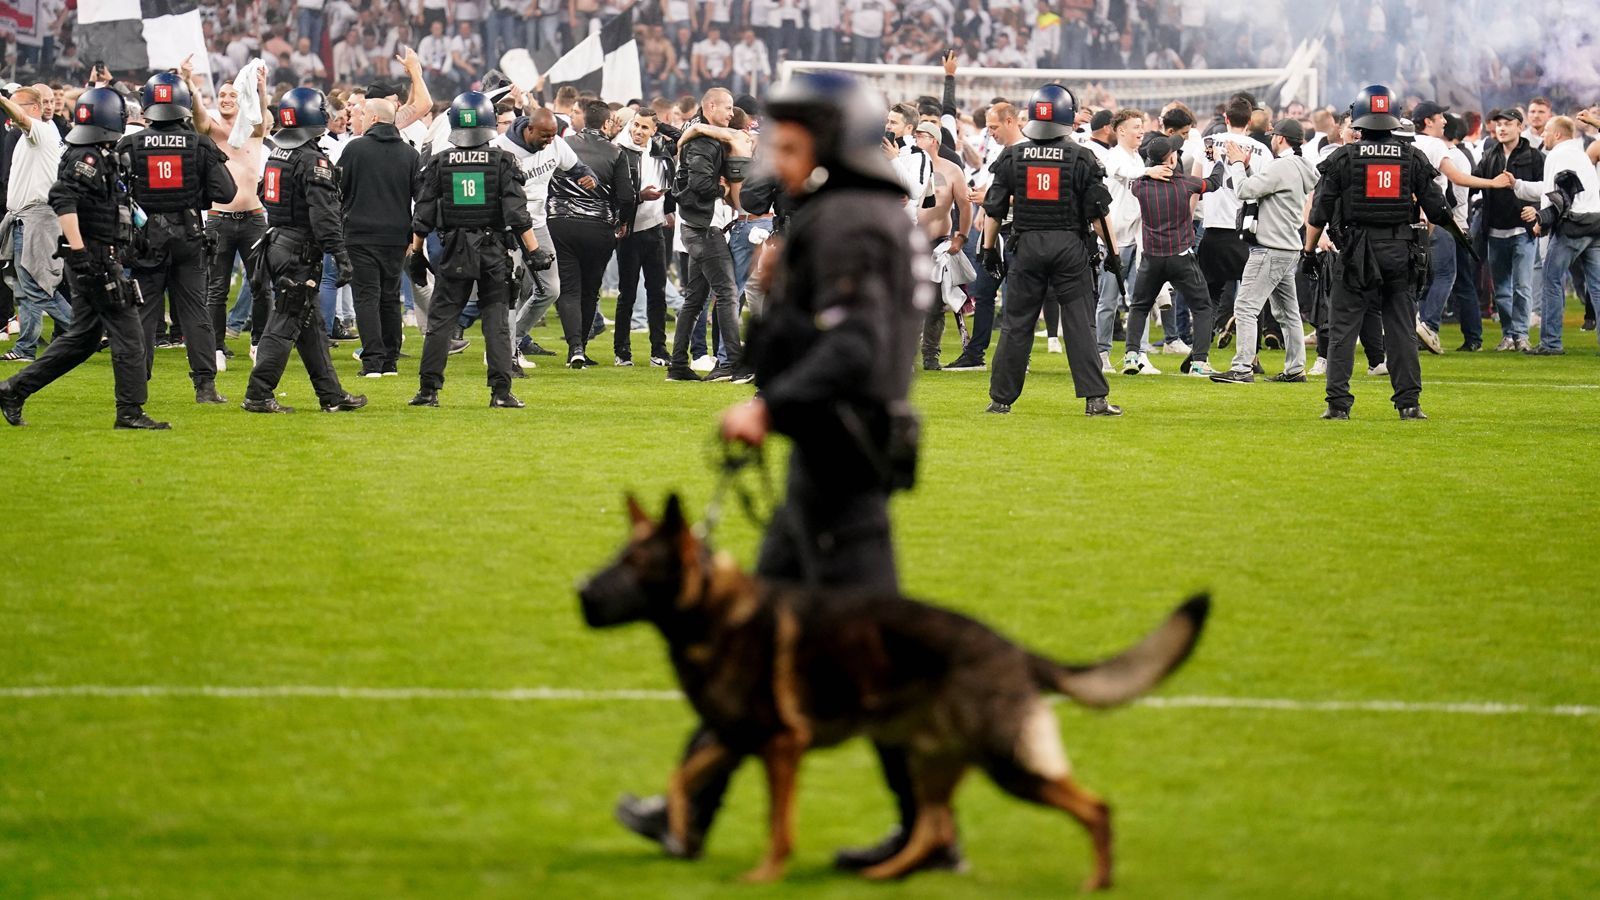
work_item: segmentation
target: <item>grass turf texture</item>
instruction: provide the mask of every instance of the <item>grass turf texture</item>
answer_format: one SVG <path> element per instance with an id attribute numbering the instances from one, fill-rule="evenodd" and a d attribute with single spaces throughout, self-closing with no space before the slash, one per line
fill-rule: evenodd
<path id="1" fill-rule="evenodd" d="M 988 374 L 929 373 L 915 382 L 927 429 L 921 486 L 894 505 L 902 571 L 910 593 L 965 610 L 1057 657 L 1081 659 L 1125 646 L 1192 590 L 1210 588 L 1217 605 L 1200 650 L 1163 693 L 1314 700 L 1495 701 L 1543 705 L 1600 703 L 1594 622 L 1594 450 L 1600 435 L 1600 362 L 1574 311 L 1566 358 L 1486 353 L 1424 357 L 1426 423 L 1398 422 L 1386 380 L 1357 375 L 1355 421 L 1322 423 L 1321 384 L 1228 386 L 1174 376 L 1111 379 L 1123 420 L 1085 420 L 1061 358 L 1036 349 L 1026 391 L 1011 417 L 986 416 Z M 707 439 L 714 414 L 749 388 L 663 383 L 661 369 L 539 369 L 516 386 L 528 410 L 489 411 L 478 336 L 450 365 L 442 409 L 409 409 L 416 359 L 399 379 L 359 380 L 346 343 L 334 356 L 347 387 L 374 401 L 358 414 L 320 415 L 297 360 L 284 381 L 295 416 L 255 417 L 237 410 L 249 368 L 244 348 L 219 385 L 235 406 L 193 406 L 182 351 L 160 350 L 149 411 L 177 423 L 166 435 L 113 433 L 109 359 L 103 354 L 28 403 L 28 429 L 0 429 L 9 477 L 13 553 L 0 613 L 0 685 L 297 685 L 663 689 L 674 686 L 658 638 L 644 627 L 596 634 L 582 627 L 571 585 L 613 553 L 624 535 L 622 491 L 637 489 L 653 508 L 674 488 L 697 510 L 708 499 Z M 975 897 L 1062 895 L 1088 873 L 1088 839 L 1068 818 L 1003 797 L 978 775 L 959 794 L 959 824 L 973 871 L 875 887 L 827 868 L 833 848 L 876 840 L 892 817 L 873 757 L 860 742 L 808 757 L 801 779 L 798 851 L 783 886 L 736 885 L 765 845 L 765 785 L 747 765 L 698 865 L 668 861 L 610 820 L 617 794 L 659 790 L 692 722 L 680 702 L 0 697 L 0 897 L 774 896 Z M 1594 836 L 1600 717 L 1133 707 L 1105 715 L 1060 707 L 1077 774 L 1116 807 L 1118 897 L 1592 896 L 1600 883 Z M 754 531 L 730 514 L 720 542 L 752 560 Z"/>

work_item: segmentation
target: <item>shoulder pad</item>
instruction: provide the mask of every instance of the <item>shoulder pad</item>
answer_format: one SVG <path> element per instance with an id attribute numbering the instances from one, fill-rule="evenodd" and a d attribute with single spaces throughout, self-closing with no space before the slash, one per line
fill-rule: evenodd
<path id="1" fill-rule="evenodd" d="M 79 177 L 85 179 L 93 179 L 99 177 L 104 161 L 102 153 L 93 148 L 83 148 L 71 154 L 71 171 Z"/>
<path id="2" fill-rule="evenodd" d="M 329 184 L 333 184 L 335 180 L 335 171 L 331 162 L 326 156 L 318 154 L 311 163 L 310 169 L 307 176 L 309 181 Z"/>

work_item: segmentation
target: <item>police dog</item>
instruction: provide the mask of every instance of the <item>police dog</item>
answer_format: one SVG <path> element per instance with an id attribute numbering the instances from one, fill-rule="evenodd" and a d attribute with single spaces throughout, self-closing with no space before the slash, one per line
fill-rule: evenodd
<path id="1" fill-rule="evenodd" d="M 750 754 L 762 757 L 770 793 L 770 842 L 766 857 L 746 878 L 759 881 L 780 879 L 794 839 L 793 803 L 800 758 L 810 748 L 832 746 L 859 735 L 906 753 L 919 810 L 903 851 L 862 873 L 873 880 L 902 877 L 933 851 L 955 842 L 952 796 L 968 767 L 979 766 L 1002 788 L 1020 798 L 1063 810 L 1083 824 L 1092 839 L 1094 870 L 1084 889 L 1110 887 L 1112 863 L 1109 805 L 1072 779 L 1056 716 L 1044 694 L 1058 692 L 1088 707 L 1105 708 L 1129 702 L 1153 688 L 1184 661 L 1197 643 L 1210 606 L 1207 596 L 1193 597 L 1139 643 L 1114 658 L 1088 665 L 1061 664 L 1030 652 L 969 617 L 908 599 L 768 583 L 744 573 L 726 553 L 713 556 L 691 530 L 674 495 L 659 522 L 652 521 L 633 497 L 627 498 L 633 533 L 617 560 L 578 589 L 586 623 L 595 629 L 647 620 L 665 637 L 674 669 L 687 698 L 715 739 L 699 745 L 671 776 L 667 797 L 669 839 L 684 847 L 688 837 L 690 799 L 708 771 Z"/>

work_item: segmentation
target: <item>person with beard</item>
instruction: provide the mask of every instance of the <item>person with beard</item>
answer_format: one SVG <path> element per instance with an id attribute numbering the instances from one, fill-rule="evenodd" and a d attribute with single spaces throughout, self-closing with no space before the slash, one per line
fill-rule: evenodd
<path id="1" fill-rule="evenodd" d="M 676 206 L 665 191 L 672 181 L 674 164 L 655 139 L 657 120 L 653 109 L 641 108 L 614 141 L 620 148 L 639 188 L 638 205 L 627 232 L 619 241 L 617 252 L 619 287 L 615 316 L 614 341 L 615 366 L 632 366 L 630 325 L 642 272 L 646 293 L 646 316 L 649 332 L 651 366 L 664 367 L 669 363 L 665 329 L 667 230 L 663 225 Z"/>
<path id="2" fill-rule="evenodd" d="M 591 324 L 595 317 L 603 272 L 619 238 L 626 234 L 638 202 L 638 187 L 621 151 L 602 133 L 613 113 L 607 103 L 594 99 L 583 105 L 584 130 L 567 140 L 574 154 L 588 166 L 597 185 L 592 189 L 581 186 L 569 170 L 557 174 L 550 180 L 549 223 L 560 274 L 561 288 L 557 306 L 568 348 L 567 367 L 579 370 L 595 364 L 585 354 Z"/>

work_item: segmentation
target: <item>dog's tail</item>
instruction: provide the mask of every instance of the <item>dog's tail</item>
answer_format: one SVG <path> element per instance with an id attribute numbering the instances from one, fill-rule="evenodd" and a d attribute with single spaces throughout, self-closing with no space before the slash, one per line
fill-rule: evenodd
<path id="1" fill-rule="evenodd" d="M 1083 705 L 1096 708 L 1109 708 L 1129 702 L 1151 690 L 1186 660 L 1198 641 L 1210 608 L 1210 597 L 1202 593 L 1187 600 L 1166 621 L 1137 644 L 1114 657 L 1091 664 L 1062 664 L 1036 655 L 1032 657 L 1034 678 L 1042 689 L 1057 691 Z"/>

